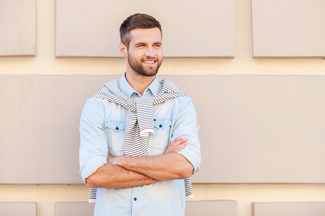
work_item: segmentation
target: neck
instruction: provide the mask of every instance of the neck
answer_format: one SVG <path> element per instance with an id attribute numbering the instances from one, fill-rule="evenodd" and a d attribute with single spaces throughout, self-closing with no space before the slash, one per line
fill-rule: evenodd
<path id="1" fill-rule="evenodd" d="M 127 70 L 125 75 L 126 77 L 126 79 L 130 86 L 137 92 L 142 95 L 146 89 L 152 82 L 155 78 L 157 76 L 149 76 L 151 77 L 140 75 L 137 73 L 133 71 Z"/>

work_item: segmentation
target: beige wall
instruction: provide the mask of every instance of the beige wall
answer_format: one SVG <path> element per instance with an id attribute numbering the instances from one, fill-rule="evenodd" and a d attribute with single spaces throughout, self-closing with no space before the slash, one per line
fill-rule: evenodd
<path id="1" fill-rule="evenodd" d="M 160 75 L 159 78 L 165 77 L 171 80 L 191 98 L 195 106 L 200 127 L 200 136 L 202 159 L 200 172 L 192 177 L 192 183 L 325 183 L 325 159 L 324 155 L 325 125 L 325 103 L 321 103 L 325 97 L 325 77 L 312 75 L 306 76 L 278 75 L 231 75 Z M 119 79 L 121 75 L 33 75 L 20 75 L 16 76 L 0 75 L 0 120 L 1 141 L 0 152 L 0 182 L 20 184 L 78 184 L 82 183 L 78 170 L 79 133 L 78 129 L 81 112 L 85 101 L 101 88 L 104 82 L 115 79 Z M 24 157 L 24 163 L 5 163 L 10 160 L 18 161 Z M 193 83 L 201 87 L 199 89 L 193 88 Z M 20 131 L 17 137 L 17 128 L 24 128 Z"/>
<path id="2" fill-rule="evenodd" d="M 148 0 L 135 1 L 131 0 L 115 1 L 97 0 L 95 5 L 92 0 L 56 0 L 56 56 L 60 57 L 65 56 L 82 56 L 87 57 L 91 56 L 104 57 L 121 57 L 118 46 L 120 41 L 118 29 L 123 20 L 131 14 L 138 13 L 144 13 L 152 15 L 161 22 L 163 35 L 162 41 L 165 56 L 172 57 L 193 57 L 197 56 L 202 57 L 233 57 L 235 53 L 235 31 L 234 13 L 235 9 L 234 4 L 235 0 L 202 0 L 198 1 Z M 198 11 L 205 11 L 198 16 L 192 16 Z M 155 7 L 158 2 L 159 10 Z M 168 11 L 168 15 L 166 17 L 166 11 Z M 206 44 L 201 42 L 206 40 Z"/>
<path id="3" fill-rule="evenodd" d="M 252 12 L 253 46 L 254 48 L 253 53 L 255 57 L 325 57 L 325 15 L 324 11 L 325 5 L 325 1 L 321 0 L 311 0 L 307 1 L 303 0 L 252 0 Z"/>
<path id="4" fill-rule="evenodd" d="M 235 9 L 236 23 L 236 51 L 234 59 L 198 58 L 166 58 L 160 72 L 162 74 L 175 74 L 179 75 L 224 74 L 230 75 L 237 74 L 291 74 L 318 75 L 325 74 L 325 60 L 320 58 L 275 59 L 252 59 L 251 6 L 250 0 L 237 0 Z M 124 60 L 120 58 L 55 58 L 55 24 L 54 1 L 37 1 L 37 57 L 0 57 L 0 74 L 12 75 L 17 74 L 48 74 L 55 75 L 60 74 L 64 75 L 75 74 L 122 74 L 125 68 Z M 236 200 L 238 204 L 238 216 L 252 216 L 252 202 L 276 202 L 325 201 L 325 184 L 194 184 L 194 190 L 195 200 Z M 19 185 L 1 184 L 0 189 L 0 202 L 37 202 L 38 216 L 55 216 L 55 202 L 86 202 L 88 198 L 88 189 L 83 185 Z"/>
<path id="5" fill-rule="evenodd" d="M 325 188 L 324 184 L 196 184 L 193 186 L 193 190 L 195 197 L 193 200 L 236 200 L 238 207 L 238 216 L 252 216 L 252 202 L 305 202 L 314 201 L 316 202 L 325 201 Z M 0 185 L 0 202 L 37 202 L 37 216 L 55 216 L 55 202 L 87 202 L 88 198 L 88 188 L 83 185 Z"/>
<path id="6" fill-rule="evenodd" d="M 236 48 L 235 59 L 197 58 L 166 58 L 160 72 L 162 74 L 178 74 L 182 75 L 191 74 L 269 74 L 325 74 L 325 62 L 322 58 L 304 59 L 300 58 L 296 59 L 252 59 L 252 52 L 251 4 L 250 0 L 237 0 L 235 6 Z M 37 57 L 0 57 L 0 74 L 78 74 L 121 74 L 125 69 L 124 59 L 120 58 L 54 58 L 55 52 L 55 20 L 54 1 L 37 1 Z"/>
<path id="7" fill-rule="evenodd" d="M 0 56 L 35 56 L 36 54 L 36 0 L 17 0 L 13 1 L 9 0 L 2 0 L 0 3 Z"/>

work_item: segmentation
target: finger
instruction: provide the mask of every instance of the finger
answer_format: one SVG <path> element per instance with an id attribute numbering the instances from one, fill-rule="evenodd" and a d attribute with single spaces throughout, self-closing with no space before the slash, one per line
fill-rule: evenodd
<path id="1" fill-rule="evenodd" d="M 171 144 L 173 146 L 174 145 L 178 145 L 183 143 L 186 142 L 187 138 L 178 138 L 174 140 Z"/>
<path id="2" fill-rule="evenodd" d="M 181 145 L 179 145 L 174 148 L 173 149 L 171 152 L 178 152 L 185 148 L 185 146 L 189 143 L 187 142 L 186 142 Z"/>
<path id="3" fill-rule="evenodd" d="M 176 151 L 174 150 L 186 143 L 186 140 L 181 140 L 183 141 L 176 142 L 172 145 L 169 147 L 169 150 L 172 152 Z"/>
<path id="4" fill-rule="evenodd" d="M 178 152 L 184 149 L 185 147 L 188 143 L 189 142 L 187 142 L 183 144 L 174 149 L 174 152 Z"/>
<path id="5" fill-rule="evenodd" d="M 174 152 L 175 150 L 176 147 L 177 149 L 177 146 L 184 144 L 186 142 L 187 138 L 183 138 L 179 137 L 177 138 L 171 143 L 170 144 L 165 152 L 165 153 Z"/>
<path id="6" fill-rule="evenodd" d="M 173 152 L 174 150 L 177 146 L 172 145 L 170 146 L 169 146 L 166 152 Z"/>
<path id="7" fill-rule="evenodd" d="M 182 137 L 181 139 L 180 137 L 176 139 L 170 144 L 174 145 L 174 144 L 179 142 L 182 141 Z"/>
<path id="8" fill-rule="evenodd" d="M 174 142 L 170 144 L 165 152 L 166 153 L 173 151 L 171 150 L 176 146 L 173 144 L 176 144 Z"/>

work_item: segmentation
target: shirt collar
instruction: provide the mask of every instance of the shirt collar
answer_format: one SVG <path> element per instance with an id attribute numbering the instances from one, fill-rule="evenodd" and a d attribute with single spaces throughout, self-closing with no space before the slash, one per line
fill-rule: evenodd
<path id="1" fill-rule="evenodd" d="M 123 94 L 128 97 L 129 99 L 132 94 L 138 94 L 129 84 L 126 79 L 125 74 L 126 73 L 124 73 L 121 78 L 119 84 L 121 90 Z M 160 84 L 158 80 L 158 78 L 157 74 L 155 78 L 149 86 L 144 92 L 145 95 L 147 91 L 151 92 L 151 94 L 155 96 L 157 95 Z"/>

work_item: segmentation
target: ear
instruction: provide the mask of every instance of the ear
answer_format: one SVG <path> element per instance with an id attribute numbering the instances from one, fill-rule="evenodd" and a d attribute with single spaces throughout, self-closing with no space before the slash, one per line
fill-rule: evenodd
<path id="1" fill-rule="evenodd" d="M 119 48 L 121 53 L 123 57 L 127 58 L 127 49 L 126 45 L 125 45 L 121 42 L 120 41 Z"/>

